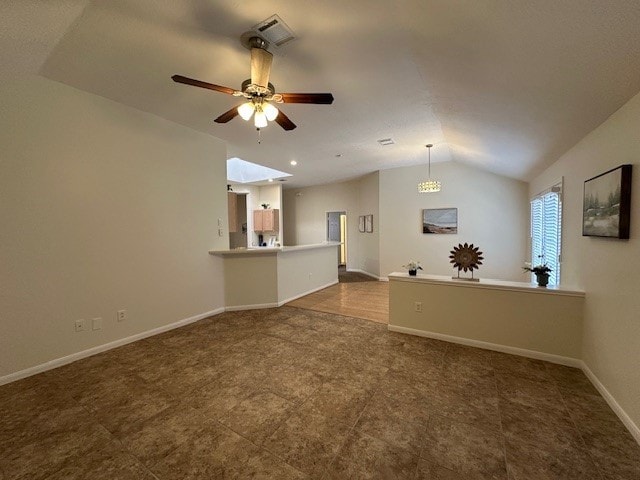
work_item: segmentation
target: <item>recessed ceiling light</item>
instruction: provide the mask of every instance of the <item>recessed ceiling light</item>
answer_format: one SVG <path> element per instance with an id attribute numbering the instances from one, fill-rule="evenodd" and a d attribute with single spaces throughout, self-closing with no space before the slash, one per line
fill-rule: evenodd
<path id="1" fill-rule="evenodd" d="M 290 165 L 294 166 L 297 165 L 297 161 L 293 160 L 290 162 Z"/>

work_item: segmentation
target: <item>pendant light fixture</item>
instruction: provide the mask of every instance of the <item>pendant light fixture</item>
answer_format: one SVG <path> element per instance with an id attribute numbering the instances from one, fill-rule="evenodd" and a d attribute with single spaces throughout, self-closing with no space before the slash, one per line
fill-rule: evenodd
<path id="1" fill-rule="evenodd" d="M 441 182 L 436 180 L 431 180 L 430 169 L 430 155 L 431 147 L 433 147 L 433 144 L 427 144 L 426 146 L 428 149 L 429 154 L 428 159 L 428 180 L 418 183 L 418 193 L 433 193 L 441 191 Z"/>

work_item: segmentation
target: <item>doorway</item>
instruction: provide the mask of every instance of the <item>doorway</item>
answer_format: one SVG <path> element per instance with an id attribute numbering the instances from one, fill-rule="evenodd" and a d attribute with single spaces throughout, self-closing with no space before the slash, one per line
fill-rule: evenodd
<path id="1" fill-rule="evenodd" d="M 327 212 L 327 241 L 336 242 L 340 242 L 340 247 L 338 250 L 338 266 L 346 266 L 347 260 L 347 216 L 345 211 L 338 211 L 334 212 Z"/>

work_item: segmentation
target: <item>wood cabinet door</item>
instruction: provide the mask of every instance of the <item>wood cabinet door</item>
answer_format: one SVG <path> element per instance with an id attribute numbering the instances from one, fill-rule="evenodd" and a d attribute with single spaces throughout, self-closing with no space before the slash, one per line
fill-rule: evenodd
<path id="1" fill-rule="evenodd" d="M 273 214 L 274 210 L 266 209 L 268 210 L 263 210 L 263 230 L 269 232 L 273 231 L 274 229 L 274 219 Z"/>
<path id="2" fill-rule="evenodd" d="M 264 210 L 254 210 L 253 215 L 254 224 L 253 226 L 254 231 L 259 232 L 260 232 L 264 231 L 263 222 L 264 215 L 263 214 Z"/>

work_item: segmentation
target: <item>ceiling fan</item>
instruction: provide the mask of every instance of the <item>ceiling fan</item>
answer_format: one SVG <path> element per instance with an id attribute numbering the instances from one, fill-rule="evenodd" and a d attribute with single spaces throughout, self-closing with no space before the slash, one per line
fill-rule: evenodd
<path id="1" fill-rule="evenodd" d="M 232 88 L 213 84 L 179 75 L 173 75 L 172 79 L 176 82 L 229 94 L 238 97 L 244 97 L 247 101 L 236 107 L 232 108 L 215 119 L 216 123 L 227 123 L 238 115 L 248 122 L 253 115 L 255 127 L 259 129 L 267 126 L 269 121 L 274 121 L 287 131 L 295 129 L 296 125 L 281 111 L 271 103 L 328 104 L 332 104 L 334 99 L 332 93 L 276 93 L 275 88 L 269 81 L 273 54 L 267 51 L 268 43 L 257 35 L 248 39 L 248 46 L 251 52 L 251 78 L 246 80 L 242 83 L 241 90 L 236 90 Z"/>

